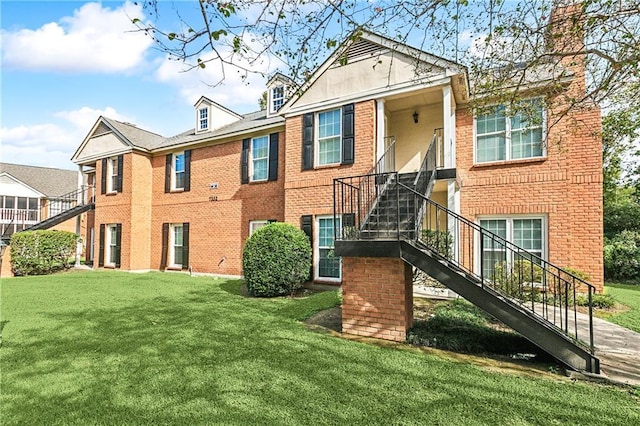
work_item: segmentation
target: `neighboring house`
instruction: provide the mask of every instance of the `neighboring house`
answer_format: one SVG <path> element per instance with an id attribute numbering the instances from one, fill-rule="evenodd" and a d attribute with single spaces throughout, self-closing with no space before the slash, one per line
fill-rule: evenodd
<path id="1" fill-rule="evenodd" d="M 5 163 L 0 163 L 0 199 L 1 205 L 0 222 L 2 239 L 8 239 L 13 233 L 23 230 L 60 213 L 72 207 L 73 203 L 67 195 L 78 190 L 78 171 Z M 55 226 L 54 229 L 76 232 L 76 224 L 75 219 L 71 219 Z"/>
<path id="2" fill-rule="evenodd" d="M 365 31 L 357 40 L 349 39 L 299 87 L 283 75 L 276 75 L 267 84 L 267 109 L 240 115 L 203 96 L 193 110 L 195 128 L 168 138 L 101 116 L 71 158 L 96 184 L 95 209 L 90 215 L 87 241 L 94 241 L 95 266 L 128 270 L 179 270 L 237 276 L 242 274 L 242 249 L 251 232 L 271 221 L 284 221 L 301 227 L 310 237 L 313 248 L 313 282 L 343 284 L 346 269 L 352 282 L 403 279 L 408 272 L 404 266 L 381 270 L 387 259 L 366 263 L 334 257 L 334 231 L 364 223 L 364 219 L 354 222 L 358 209 L 334 217 L 334 179 L 365 175 L 377 171 L 415 173 L 421 168 L 431 145 L 435 148 L 436 179 L 429 192 L 430 199 L 537 256 L 558 265 L 586 272 L 600 292 L 603 284 L 602 243 L 602 169 L 599 108 L 595 107 L 570 112 L 559 120 L 543 101 L 549 84 L 557 90 L 558 74 L 564 91 L 584 91 L 584 63 L 569 57 L 558 68 L 566 72 L 538 76 L 531 94 L 538 120 L 527 125 L 527 120 L 499 109 L 475 117 L 468 105 L 472 95 L 466 69 L 461 65 Z M 505 256 L 505 249 L 470 241 L 466 256 L 486 259 L 481 273 Z M 411 316 L 403 307 L 401 325 L 391 327 L 390 338 L 402 340 Z M 367 299 L 346 292 L 342 318 L 350 318 L 353 306 Z M 454 235 L 458 232 L 449 222 L 436 225 Z M 359 334 L 378 334 L 361 329 Z M 392 300 L 388 290 L 382 298 Z M 548 142 L 563 139 L 561 144 Z"/>

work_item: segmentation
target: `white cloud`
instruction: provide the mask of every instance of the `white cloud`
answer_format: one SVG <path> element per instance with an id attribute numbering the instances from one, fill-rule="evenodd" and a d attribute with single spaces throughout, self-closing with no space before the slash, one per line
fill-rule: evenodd
<path id="1" fill-rule="evenodd" d="M 14 31 L 1 31 L 3 67 L 18 69 L 67 72 L 71 73 L 86 72 L 111 73 L 131 69 L 141 64 L 144 58 L 144 54 L 153 42 L 151 38 L 139 32 L 132 32 L 135 28 L 131 21 L 135 17 L 144 19 L 142 6 L 128 2 L 113 10 L 98 3 L 88 3 L 75 10 L 73 16 L 61 18 L 58 22 L 50 22 L 35 30 L 25 29 Z"/>
<path id="2" fill-rule="evenodd" d="M 73 168 L 70 158 L 73 154 L 100 115 L 122 121 L 136 122 L 133 117 L 128 117 L 119 113 L 113 107 L 107 107 L 101 110 L 85 106 L 77 110 L 71 111 L 62 111 L 53 115 L 60 120 L 54 123 L 45 123 L 28 126 L 23 125 L 10 128 L 0 127 L 0 139 L 2 143 L 2 149 L 1 158 L 3 162 L 65 168 Z"/>
<path id="3" fill-rule="evenodd" d="M 158 81 L 172 85 L 177 88 L 184 101 L 191 105 L 204 95 L 224 106 L 240 112 L 246 112 L 258 109 L 258 100 L 265 89 L 266 78 L 275 71 L 278 60 L 264 53 L 254 62 L 233 55 L 233 65 L 225 64 L 223 69 L 217 61 L 207 62 L 205 68 L 195 68 L 187 71 L 188 67 L 185 63 L 165 58 L 159 61 L 155 76 Z M 217 50 L 227 59 L 231 59 L 232 55 L 232 48 L 223 46 Z M 213 57 L 213 53 L 208 53 L 200 58 L 205 61 Z M 253 46 L 250 35 L 245 35 L 245 43 Z M 246 74 L 244 69 L 253 71 Z M 257 51 L 258 46 L 254 46 Z"/>

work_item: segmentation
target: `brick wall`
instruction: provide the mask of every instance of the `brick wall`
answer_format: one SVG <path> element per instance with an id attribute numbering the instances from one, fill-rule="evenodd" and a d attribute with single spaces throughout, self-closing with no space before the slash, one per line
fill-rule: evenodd
<path id="1" fill-rule="evenodd" d="M 355 104 L 355 157 L 354 164 L 322 167 L 311 170 L 302 170 L 302 116 L 288 118 L 286 122 L 286 135 L 287 141 L 286 154 L 286 177 L 284 191 L 285 221 L 299 227 L 302 215 L 333 215 L 333 178 L 361 175 L 367 173 L 375 163 L 375 101 L 371 100 Z"/>
<path id="2" fill-rule="evenodd" d="M 549 111 L 547 122 L 552 123 L 548 130 L 547 155 L 545 159 L 517 161 L 473 166 L 473 119 L 469 110 L 459 110 L 457 117 L 457 168 L 460 193 L 461 214 L 473 221 L 484 215 L 522 215 L 527 214 L 546 215 L 548 227 L 548 260 L 558 266 L 575 268 L 590 275 L 590 280 L 601 292 L 603 284 L 602 176 L 601 140 L 599 135 L 600 123 L 600 110 L 594 107 L 580 110 L 562 118 Z"/>
<path id="3" fill-rule="evenodd" d="M 162 223 L 190 223 L 189 261 L 194 271 L 230 275 L 242 275 L 242 251 L 249 234 L 249 221 L 254 220 L 284 220 L 284 184 L 285 138 L 283 132 L 279 134 L 278 180 L 245 184 L 240 184 L 241 139 L 216 145 L 193 149 L 191 156 L 191 177 L 190 192 L 164 193 L 165 165 L 165 155 L 159 155 L 152 158 L 153 179 L 152 204 L 153 214 L 150 239 L 151 269 L 160 269 L 162 250 Z M 210 183 L 218 183 L 218 189 L 210 189 Z"/>
<path id="4" fill-rule="evenodd" d="M 398 258 L 343 258 L 343 278 L 342 329 L 343 333 L 400 341 L 406 340 L 406 334 L 413 324 L 413 299 L 412 268 L 402 260 Z"/>

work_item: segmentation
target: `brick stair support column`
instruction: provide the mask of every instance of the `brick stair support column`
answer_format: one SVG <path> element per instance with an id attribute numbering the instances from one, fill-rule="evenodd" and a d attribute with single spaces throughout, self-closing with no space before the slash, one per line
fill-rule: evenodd
<path id="1" fill-rule="evenodd" d="M 342 333 L 371 337 L 401 342 L 405 340 L 407 332 L 413 325 L 413 298 L 412 267 L 399 258 L 343 257 L 343 269 L 342 288 L 343 292 L 342 315 Z"/>

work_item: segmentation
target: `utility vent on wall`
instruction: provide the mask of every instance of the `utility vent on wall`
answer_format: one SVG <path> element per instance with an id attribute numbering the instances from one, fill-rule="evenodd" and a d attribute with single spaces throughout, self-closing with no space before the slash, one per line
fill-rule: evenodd
<path id="1" fill-rule="evenodd" d="M 348 63 L 375 57 L 389 50 L 374 43 L 364 40 L 359 40 L 350 47 L 346 53 Z M 341 64 L 341 60 L 340 59 L 334 62 L 333 66 L 339 66 L 345 64 Z"/>
<path id="2" fill-rule="evenodd" d="M 111 131 L 104 123 L 100 123 L 96 129 L 94 133 L 95 136 L 111 132 Z"/>

